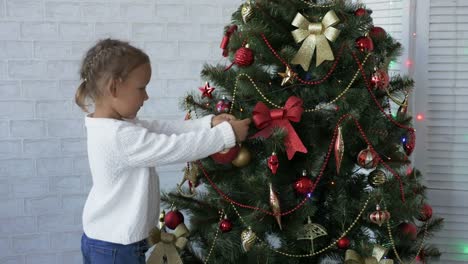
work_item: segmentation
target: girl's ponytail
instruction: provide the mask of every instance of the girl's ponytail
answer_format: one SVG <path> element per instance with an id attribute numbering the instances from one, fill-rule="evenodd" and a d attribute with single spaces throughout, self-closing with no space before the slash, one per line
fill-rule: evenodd
<path id="1" fill-rule="evenodd" d="M 89 95 L 87 94 L 86 85 L 86 81 L 83 81 L 79 86 L 77 89 L 75 96 L 75 102 L 83 111 L 88 112 L 87 106 L 86 103 L 86 99 L 87 99 Z"/>

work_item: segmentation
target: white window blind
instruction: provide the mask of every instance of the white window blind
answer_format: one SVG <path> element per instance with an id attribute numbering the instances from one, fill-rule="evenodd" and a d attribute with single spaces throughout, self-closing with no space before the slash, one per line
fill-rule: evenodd
<path id="1" fill-rule="evenodd" d="M 468 0 L 430 0 L 428 19 L 427 53 L 427 72 L 428 86 L 426 90 L 427 107 L 426 136 L 425 150 L 426 154 L 427 184 L 430 188 L 429 196 L 435 212 L 442 215 L 446 220 L 444 229 L 436 234 L 433 240 L 443 252 L 440 263 L 468 263 L 468 116 Z"/>
<path id="2" fill-rule="evenodd" d="M 446 219 L 444 227 L 430 242 L 436 245 L 442 253 L 439 263 L 450 264 L 468 263 L 468 98 L 468 0 L 407 0 L 403 1 L 379 0 L 365 0 L 364 2 L 373 12 L 374 25 L 382 27 L 403 45 L 404 52 L 395 67 L 391 67 L 390 74 L 399 73 L 412 76 L 416 80 L 415 90 L 412 96 L 412 115 L 421 114 L 425 117 L 423 121 L 415 121 L 417 132 L 417 146 L 413 159 L 417 168 L 423 171 L 428 191 L 428 199 L 436 214 Z"/>

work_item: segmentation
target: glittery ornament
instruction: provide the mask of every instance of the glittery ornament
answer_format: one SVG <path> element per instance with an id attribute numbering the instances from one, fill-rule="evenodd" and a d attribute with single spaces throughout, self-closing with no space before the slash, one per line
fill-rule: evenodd
<path id="1" fill-rule="evenodd" d="M 424 204 L 422 208 L 421 207 L 420 215 L 416 218 L 421 221 L 426 221 L 430 219 L 432 217 L 433 211 L 432 207 L 428 204 Z"/>
<path id="2" fill-rule="evenodd" d="M 379 205 L 376 206 L 376 211 L 375 211 L 369 215 L 369 217 L 370 221 L 380 226 L 384 223 L 390 219 L 390 213 L 387 211 L 386 210 L 382 211 Z"/>
<path id="3" fill-rule="evenodd" d="M 285 72 L 279 73 L 277 74 L 280 75 L 283 79 L 281 83 L 281 86 L 284 86 L 285 84 L 292 83 L 297 75 L 297 74 L 292 71 L 291 68 L 287 67 Z"/>
<path id="4" fill-rule="evenodd" d="M 377 170 L 372 171 L 368 176 L 368 182 L 373 188 L 378 187 L 382 185 L 386 182 L 386 174 L 381 170 L 375 169 Z"/>
<path id="5" fill-rule="evenodd" d="M 273 174 L 276 174 L 279 166 L 279 161 L 276 152 L 272 152 L 272 154 L 268 159 L 267 161 L 269 169 L 270 169 Z"/>
<path id="6" fill-rule="evenodd" d="M 305 195 L 310 193 L 312 190 L 313 184 L 312 180 L 308 177 L 307 176 L 307 172 L 304 170 L 301 177 L 294 183 L 294 188 L 297 193 L 301 195 Z"/>
<path id="7" fill-rule="evenodd" d="M 244 47 L 242 47 L 237 50 L 234 56 L 234 60 L 231 65 L 225 68 L 225 71 L 229 70 L 233 65 L 237 65 L 240 67 L 247 67 L 253 64 L 254 60 L 254 54 L 253 50 L 249 48 L 248 44 Z"/>
<path id="8" fill-rule="evenodd" d="M 369 37 L 363 36 L 356 39 L 356 47 L 362 52 L 372 52 L 374 49 L 374 45 L 372 39 Z"/>
<path id="9" fill-rule="evenodd" d="M 213 97 L 212 94 L 215 89 L 214 87 L 210 87 L 209 83 L 207 82 L 206 81 L 205 86 L 201 87 L 199 87 L 199 89 L 202 93 L 202 98 L 203 98 L 207 97 L 211 99 Z"/>
<path id="10" fill-rule="evenodd" d="M 222 98 L 216 105 L 216 112 L 219 113 L 228 113 L 230 110 L 232 103 L 225 97 Z"/>
<path id="11" fill-rule="evenodd" d="M 370 169 L 375 168 L 378 164 L 379 160 L 377 154 L 369 148 L 363 150 L 358 154 L 357 161 L 358 165 L 363 168 Z"/>
<path id="12" fill-rule="evenodd" d="M 243 4 L 241 9 L 241 13 L 244 23 L 246 23 L 252 18 L 254 14 L 252 5 L 250 1 L 247 1 L 247 2 Z"/>
<path id="13" fill-rule="evenodd" d="M 254 245 L 257 238 L 256 234 L 252 231 L 250 227 L 248 229 L 243 231 L 241 234 L 241 239 L 242 247 L 245 252 L 248 252 L 253 246 Z"/>
<path id="14" fill-rule="evenodd" d="M 280 202 L 278 197 L 276 193 L 273 188 L 272 183 L 269 183 L 269 199 L 270 205 L 274 214 L 278 214 L 281 213 Z M 275 215 L 275 218 L 279 226 L 280 230 L 282 230 L 281 219 L 281 215 Z"/>
<path id="15" fill-rule="evenodd" d="M 371 78 L 371 82 L 372 86 L 376 89 L 384 90 L 388 87 L 390 79 L 388 74 L 385 70 L 379 69 L 377 69 L 373 74 Z"/>
<path id="16" fill-rule="evenodd" d="M 337 174 L 339 174 L 341 166 L 341 164 L 344 152 L 344 143 L 343 139 L 341 125 L 339 128 L 338 126 L 338 131 L 335 142 L 334 149 L 336 166 Z"/>

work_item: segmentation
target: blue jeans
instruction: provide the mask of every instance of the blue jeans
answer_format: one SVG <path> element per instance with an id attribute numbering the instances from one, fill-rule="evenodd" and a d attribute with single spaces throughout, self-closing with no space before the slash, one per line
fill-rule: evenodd
<path id="1" fill-rule="evenodd" d="M 86 264 L 145 264 L 145 253 L 149 247 L 145 240 L 126 245 L 118 244 L 89 238 L 83 233 L 81 241 L 81 249 L 83 257 L 83 263 Z"/>

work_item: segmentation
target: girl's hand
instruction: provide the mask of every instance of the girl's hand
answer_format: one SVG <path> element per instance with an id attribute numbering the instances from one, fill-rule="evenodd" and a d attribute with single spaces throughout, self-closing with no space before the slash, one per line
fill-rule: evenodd
<path id="1" fill-rule="evenodd" d="M 239 120 L 233 120 L 229 122 L 231 125 L 235 134 L 237 143 L 243 142 L 247 137 L 249 129 L 249 126 L 251 122 L 251 119 L 249 118 L 245 118 L 247 119 Z"/>
<path id="2" fill-rule="evenodd" d="M 236 117 L 230 114 L 220 114 L 218 115 L 217 115 L 212 118 L 211 125 L 213 127 L 225 121 L 229 122 L 232 121 L 237 120 Z"/>

